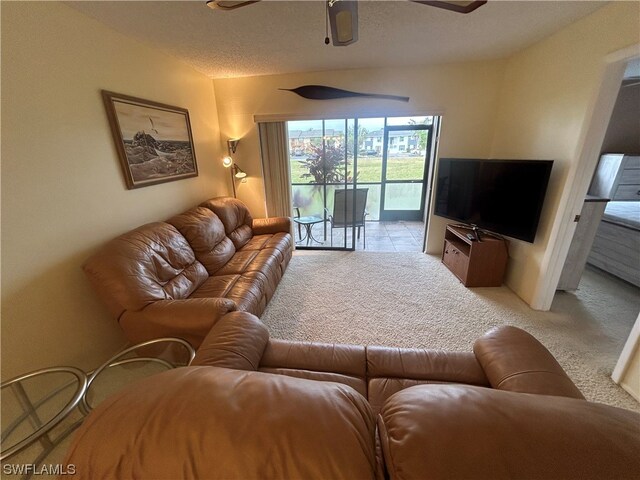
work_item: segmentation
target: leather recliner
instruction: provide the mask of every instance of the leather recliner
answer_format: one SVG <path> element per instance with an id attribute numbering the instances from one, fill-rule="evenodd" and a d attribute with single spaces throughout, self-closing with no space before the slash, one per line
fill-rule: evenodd
<path id="1" fill-rule="evenodd" d="M 264 325 L 249 313 L 232 312 L 219 321 L 203 342 L 191 366 L 165 372 L 134 384 L 97 407 L 82 425 L 65 460 L 75 465 L 78 478 L 190 478 L 423 479 L 637 478 L 640 467 L 640 414 L 586 401 L 550 353 L 531 335 L 515 327 L 498 327 L 476 341 L 473 353 L 455 353 L 442 351 L 317 344 L 271 340 Z"/>
<path id="2" fill-rule="evenodd" d="M 121 326 L 130 342 L 137 343 L 154 338 L 179 336 L 197 347 L 218 319 L 228 312 L 239 310 L 260 316 L 272 296 L 292 256 L 293 244 L 290 219 L 284 217 L 253 219 L 245 205 L 236 199 L 218 196 L 164 222 L 151 223 L 124 234 L 109 242 L 84 263 L 83 268 L 93 286 Z"/>

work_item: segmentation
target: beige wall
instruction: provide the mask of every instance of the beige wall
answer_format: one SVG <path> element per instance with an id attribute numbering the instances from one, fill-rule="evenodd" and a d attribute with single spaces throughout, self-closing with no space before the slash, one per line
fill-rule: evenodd
<path id="1" fill-rule="evenodd" d="M 2 378 L 33 369 L 62 364 L 91 368 L 119 348 L 124 341 L 116 324 L 89 287 L 80 266 L 91 252 L 110 238 L 146 222 L 163 219 L 214 195 L 228 194 L 225 173 L 215 159 L 220 157 L 216 104 L 211 80 L 172 58 L 159 53 L 117 33 L 59 3 L 2 2 Z M 99 91 L 105 89 L 189 108 L 200 175 L 194 178 L 133 190 L 126 189 Z"/>
<path id="2" fill-rule="evenodd" d="M 560 219 L 568 179 L 576 168 L 583 142 L 582 133 L 589 121 L 589 109 L 597 94 L 602 83 L 606 55 L 640 41 L 640 5 L 636 2 L 614 2 L 509 59 L 507 66 L 491 155 L 496 158 L 554 159 L 555 163 L 535 244 L 513 240 L 510 246 L 510 257 L 507 284 L 528 303 L 532 303 L 541 280 L 541 264 L 550 247 L 551 231 Z"/>
<path id="3" fill-rule="evenodd" d="M 485 157 L 489 156 L 494 129 L 494 120 L 504 69 L 504 61 L 440 65 L 435 67 L 350 70 L 214 80 L 222 139 L 233 137 L 242 138 L 235 156 L 236 161 L 248 174 L 248 182 L 238 185 L 238 197 L 250 205 L 253 215 L 262 216 L 265 212 L 259 145 L 254 115 L 283 119 L 310 118 L 343 118 L 347 116 L 371 117 L 388 115 L 443 114 L 443 123 L 440 147 L 440 156 Z M 410 103 L 368 99 L 360 99 L 317 101 L 304 99 L 290 92 L 277 90 L 281 88 L 293 88 L 307 84 L 322 84 L 350 90 L 373 93 L 397 94 L 410 97 Z M 429 251 L 441 251 L 446 219 L 434 217 L 431 224 L 427 247 Z"/>
<path id="4" fill-rule="evenodd" d="M 554 159 L 555 163 L 537 237 L 534 245 L 512 239 L 507 284 L 528 303 L 532 303 L 538 285 L 545 277 L 541 275 L 541 261 L 549 251 L 552 228 L 558 220 L 562 198 L 571 169 L 576 167 L 589 109 L 601 85 L 605 55 L 638 42 L 640 38 L 638 4 L 634 2 L 614 2 L 505 61 L 445 65 L 420 68 L 353 70 L 214 80 L 222 138 L 243 137 L 235 159 L 250 174 L 247 183 L 239 185 L 239 197 L 248 203 L 256 216 L 264 214 L 264 200 L 258 144 L 253 115 L 272 115 L 274 119 L 432 113 L 444 115 L 440 156 L 468 156 L 523 159 Z M 303 99 L 277 88 L 291 88 L 306 84 L 321 84 L 359 91 L 407 95 L 411 97 L 409 104 L 369 100 L 313 101 Z M 427 251 L 436 252 L 441 250 L 445 219 L 433 217 L 428 236 Z"/>

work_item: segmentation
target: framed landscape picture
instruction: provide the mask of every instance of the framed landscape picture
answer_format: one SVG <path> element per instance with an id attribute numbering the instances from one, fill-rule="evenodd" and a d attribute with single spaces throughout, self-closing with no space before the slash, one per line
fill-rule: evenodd
<path id="1" fill-rule="evenodd" d="M 107 91 L 101 91 L 128 189 L 132 189 L 197 176 L 198 172 L 188 110 L 142 99 Z"/>

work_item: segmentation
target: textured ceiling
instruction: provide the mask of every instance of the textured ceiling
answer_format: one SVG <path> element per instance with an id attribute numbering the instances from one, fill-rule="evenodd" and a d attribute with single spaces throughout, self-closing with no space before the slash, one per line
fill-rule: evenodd
<path id="1" fill-rule="evenodd" d="M 205 6 L 205 1 L 101 1 L 64 2 L 69 6 L 94 18 L 107 26 L 180 59 L 212 78 L 370 67 L 421 65 L 502 58 L 530 45 L 603 6 L 606 2 L 580 1 L 491 1 L 472 13 L 465 15 L 406 1 L 359 1 L 359 42 L 346 47 L 325 46 L 325 2 L 316 1 L 265 1 L 232 11 L 213 10 Z"/>

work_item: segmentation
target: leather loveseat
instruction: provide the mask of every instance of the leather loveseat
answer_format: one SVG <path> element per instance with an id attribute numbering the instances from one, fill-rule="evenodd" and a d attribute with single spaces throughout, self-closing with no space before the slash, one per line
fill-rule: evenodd
<path id="1" fill-rule="evenodd" d="M 239 310 L 260 316 L 272 296 L 291 258 L 293 249 L 290 219 L 284 217 L 253 219 L 245 205 L 236 199 L 218 196 L 164 222 L 151 223 L 124 234 L 109 242 L 84 263 L 83 268 L 93 286 L 121 326 L 130 342 L 135 343 L 159 337 L 181 337 L 197 347 L 218 319 L 228 312 Z"/>
<path id="2" fill-rule="evenodd" d="M 514 327 L 500 327 L 489 332 L 475 343 L 473 353 L 303 343 L 269 339 L 267 329 L 253 315 L 234 311 L 216 323 L 200 347 L 192 365 L 150 377 L 109 398 L 88 416 L 75 438 L 65 461 L 75 465 L 77 478 L 103 479 L 124 478 L 155 479 L 281 479 L 570 479 L 637 478 L 640 467 L 640 414 L 586 401 L 550 353 L 532 335 Z"/>

